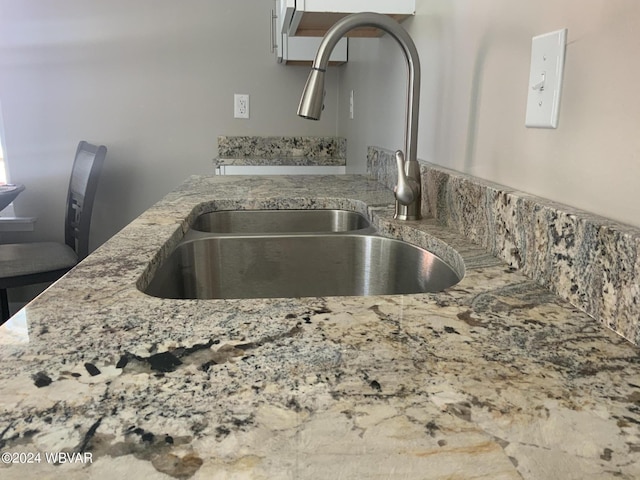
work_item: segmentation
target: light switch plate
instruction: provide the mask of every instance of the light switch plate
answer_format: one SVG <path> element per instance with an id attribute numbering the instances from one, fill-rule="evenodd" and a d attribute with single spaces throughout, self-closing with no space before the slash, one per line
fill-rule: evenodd
<path id="1" fill-rule="evenodd" d="M 564 65 L 567 29 L 556 31 L 533 37 L 532 42 L 530 72 L 528 88 L 526 118 L 525 123 L 526 127 L 551 128 L 558 128 L 559 107 Z"/>

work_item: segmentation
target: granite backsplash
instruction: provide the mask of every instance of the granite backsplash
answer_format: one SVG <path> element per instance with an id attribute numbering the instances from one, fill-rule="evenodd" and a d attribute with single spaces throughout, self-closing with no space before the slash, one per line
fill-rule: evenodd
<path id="1" fill-rule="evenodd" d="M 640 345 L 640 229 L 558 203 L 528 194 L 465 174 L 421 161 L 423 196 L 422 215 L 434 217 L 442 224 L 454 229 L 552 291 L 587 313 L 636 345 Z M 367 173 L 391 189 L 396 183 L 397 175 L 393 152 L 376 147 L 369 147 Z"/>
<path id="2" fill-rule="evenodd" d="M 337 165 L 342 166 L 346 164 L 346 156 L 347 146 L 345 138 L 335 137 L 314 137 L 298 136 L 290 137 L 268 136 L 218 136 L 218 156 L 216 160 L 216 164 L 269 165 Z"/>

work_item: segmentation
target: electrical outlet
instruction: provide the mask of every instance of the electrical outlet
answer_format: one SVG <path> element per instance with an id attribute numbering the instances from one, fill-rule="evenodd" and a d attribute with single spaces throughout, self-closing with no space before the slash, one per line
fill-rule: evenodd
<path id="1" fill-rule="evenodd" d="M 247 119 L 249 118 L 249 94 L 234 94 L 234 118 L 238 118 Z"/>

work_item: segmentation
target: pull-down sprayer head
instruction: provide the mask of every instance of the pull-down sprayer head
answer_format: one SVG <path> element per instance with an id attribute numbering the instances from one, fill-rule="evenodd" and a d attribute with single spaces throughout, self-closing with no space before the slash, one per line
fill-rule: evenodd
<path id="1" fill-rule="evenodd" d="M 325 70 L 313 68 L 310 73 L 303 92 L 298 109 L 298 115 L 305 118 L 315 120 L 319 120 L 323 109 L 324 93 L 324 86 Z"/>

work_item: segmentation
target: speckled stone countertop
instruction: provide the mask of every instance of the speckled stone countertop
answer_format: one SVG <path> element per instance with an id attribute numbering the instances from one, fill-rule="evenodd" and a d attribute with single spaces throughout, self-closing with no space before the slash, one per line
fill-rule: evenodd
<path id="1" fill-rule="evenodd" d="M 114 237 L 0 328 L 0 420 L 1 478 L 127 479 L 184 479 L 635 479 L 640 478 L 640 356 L 637 348 L 567 302 L 434 221 L 394 223 L 391 192 L 363 176 L 232 177 L 192 177 Z M 240 300 L 170 300 L 148 297 L 138 290 L 175 245 L 199 212 L 233 208 L 345 208 L 370 214 L 380 233 L 427 246 L 466 272 L 462 282 L 440 293 L 411 295 Z M 77 454 L 61 464 L 54 464 L 51 453 Z"/>
<path id="2" fill-rule="evenodd" d="M 218 136 L 218 155 L 213 161 L 214 167 L 227 166 L 346 166 L 346 139 L 339 137 L 300 137 L 226 136 Z"/>

